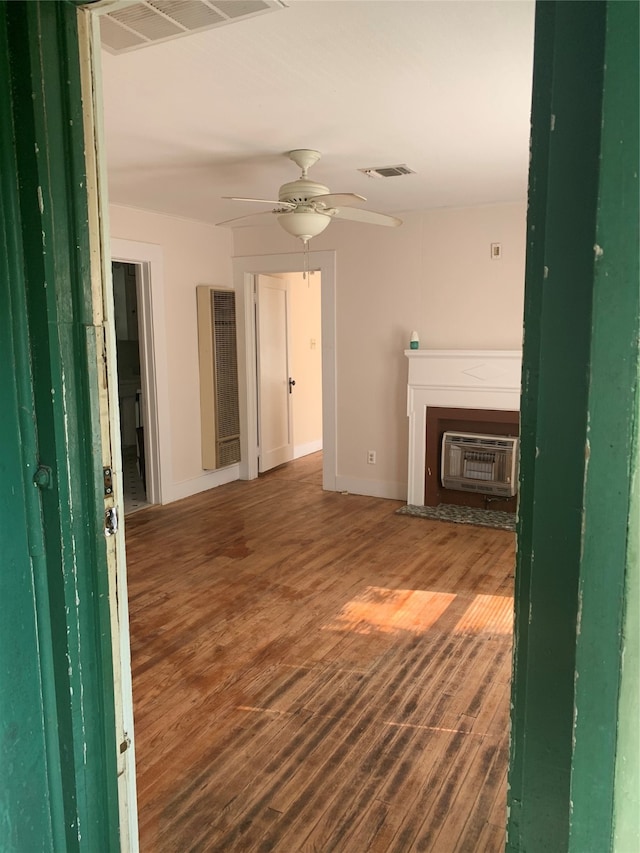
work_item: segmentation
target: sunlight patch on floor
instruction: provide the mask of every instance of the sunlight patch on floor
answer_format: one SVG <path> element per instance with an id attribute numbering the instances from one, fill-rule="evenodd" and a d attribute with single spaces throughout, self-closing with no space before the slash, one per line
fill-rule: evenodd
<path id="1" fill-rule="evenodd" d="M 441 617 L 445 616 L 449 607 L 459 598 L 458 594 L 423 590 L 396 590 L 377 587 L 367 587 L 365 591 L 345 605 L 335 620 L 323 626 L 323 630 L 350 632 L 367 635 L 376 632 L 391 634 L 409 633 L 418 635 L 426 633 Z M 447 628 L 455 633 L 475 634 L 480 633 L 511 635 L 513 618 L 513 598 L 500 595 L 476 595 L 469 598 L 468 605 L 455 624 Z"/>
<path id="2" fill-rule="evenodd" d="M 463 615 L 454 628 L 454 633 L 485 633 L 509 635 L 513 629 L 513 598 L 504 596 L 486 595 L 476 595 Z"/>
<path id="3" fill-rule="evenodd" d="M 426 632 L 450 605 L 456 595 L 419 590 L 394 590 L 376 587 L 368 587 L 361 595 L 346 604 L 334 622 L 323 627 L 328 630 L 349 631 L 364 634 L 375 632 L 392 633 L 409 632 L 419 634 Z"/>

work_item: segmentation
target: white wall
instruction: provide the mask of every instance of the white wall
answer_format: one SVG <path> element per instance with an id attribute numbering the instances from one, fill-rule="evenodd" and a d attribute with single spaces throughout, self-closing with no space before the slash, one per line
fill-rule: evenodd
<path id="1" fill-rule="evenodd" d="M 156 245 L 162 247 L 165 328 L 155 330 L 156 344 L 166 350 L 167 375 L 160 380 L 167 383 L 170 418 L 170 471 L 163 471 L 163 503 L 212 487 L 224 480 L 224 473 L 202 471 L 196 301 L 196 285 L 205 284 L 232 287 L 232 235 L 227 229 L 139 210 L 112 205 L 110 209 L 110 229 L 112 237 Z"/>
<path id="2" fill-rule="evenodd" d="M 405 499 L 407 474 L 406 359 L 404 355 L 412 329 L 419 331 L 422 348 L 513 349 L 521 348 L 526 224 L 525 203 L 471 208 L 445 209 L 405 215 L 402 227 L 391 229 L 335 221 L 312 245 L 315 250 L 335 249 L 337 253 L 337 406 L 338 412 L 337 487 L 355 492 Z M 235 255 L 253 255 L 295 251 L 297 241 L 274 226 L 262 228 L 244 228 L 233 231 Z M 502 259 L 491 260 L 490 245 L 498 241 L 502 246 Z M 376 450 L 377 465 L 367 465 L 366 451 Z"/>
<path id="3" fill-rule="evenodd" d="M 406 359 L 403 354 L 413 328 L 420 333 L 421 348 L 518 349 L 522 339 L 526 207 L 525 203 L 445 210 L 406 214 L 402 227 L 390 229 L 336 221 L 312 245 L 315 250 L 337 250 L 337 487 L 348 491 L 405 499 L 407 474 Z M 132 209 L 111 206 L 111 236 L 161 245 L 164 259 L 165 340 L 168 370 L 172 471 L 166 501 L 216 485 L 201 469 L 195 285 L 232 285 L 232 256 L 292 252 L 300 244 L 276 226 L 229 230 Z M 490 243 L 502 243 L 502 260 L 491 260 Z M 376 450 L 377 465 L 366 464 L 366 450 Z"/>

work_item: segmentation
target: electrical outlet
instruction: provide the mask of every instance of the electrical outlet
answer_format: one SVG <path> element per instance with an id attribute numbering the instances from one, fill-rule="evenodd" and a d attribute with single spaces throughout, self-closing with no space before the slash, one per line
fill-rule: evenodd
<path id="1" fill-rule="evenodd" d="M 370 464 L 376 464 L 376 451 L 374 450 L 368 450 L 367 453 L 367 463 Z"/>

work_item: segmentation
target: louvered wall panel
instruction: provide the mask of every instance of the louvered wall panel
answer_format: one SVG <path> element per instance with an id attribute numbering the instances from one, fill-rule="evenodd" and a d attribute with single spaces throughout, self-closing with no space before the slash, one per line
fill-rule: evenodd
<path id="1" fill-rule="evenodd" d="M 214 366 L 216 421 L 216 450 L 218 467 L 240 461 L 240 433 L 236 334 L 235 291 L 212 290 L 211 303 L 214 344 Z"/>
<path id="2" fill-rule="evenodd" d="M 240 462 L 240 440 L 235 295 L 233 291 L 201 286 L 197 290 L 200 372 L 202 451 L 203 468 L 211 470 Z"/>

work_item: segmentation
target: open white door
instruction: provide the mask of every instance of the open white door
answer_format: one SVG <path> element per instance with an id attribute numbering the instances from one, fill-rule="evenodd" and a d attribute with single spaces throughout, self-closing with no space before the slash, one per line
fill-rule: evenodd
<path id="1" fill-rule="evenodd" d="M 291 397 L 295 383 L 290 371 L 289 356 L 290 352 L 289 333 L 289 285 L 286 280 L 258 274 L 256 292 L 257 358 L 258 388 L 259 472 L 263 473 L 294 458 Z"/>

